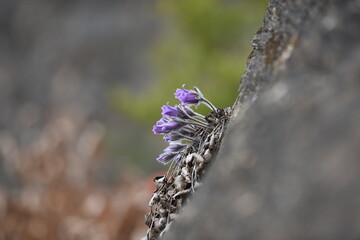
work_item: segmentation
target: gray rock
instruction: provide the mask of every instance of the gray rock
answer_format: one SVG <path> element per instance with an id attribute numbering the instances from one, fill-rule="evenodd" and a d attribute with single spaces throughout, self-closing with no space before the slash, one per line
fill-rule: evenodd
<path id="1" fill-rule="evenodd" d="M 239 96 L 234 107 L 235 112 L 225 137 L 222 148 L 215 162 L 211 166 L 202 187 L 184 209 L 164 239 L 360 239 L 360 52 L 360 1 L 292 0 L 288 1 L 274 0 L 269 3 L 264 23 L 254 38 L 253 44 L 254 49 L 250 56 L 239 90 Z"/>

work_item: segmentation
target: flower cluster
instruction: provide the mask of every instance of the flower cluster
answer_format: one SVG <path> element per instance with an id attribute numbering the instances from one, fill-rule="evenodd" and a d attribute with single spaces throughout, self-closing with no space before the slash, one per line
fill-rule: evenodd
<path id="1" fill-rule="evenodd" d="M 204 104 L 210 108 L 213 112 L 217 111 L 216 107 L 207 100 L 202 94 L 198 88 L 194 87 L 194 90 L 189 90 L 185 89 L 183 84 L 183 89 L 177 89 L 174 96 L 182 103 L 174 106 L 164 105 L 162 108 L 162 118 L 153 127 L 154 134 L 164 134 L 164 140 L 170 144 L 157 159 L 158 162 L 165 164 L 173 160 L 177 161 L 181 158 L 181 154 L 185 152 L 188 146 L 192 143 L 200 140 L 197 137 L 197 131 L 210 128 L 209 123 L 206 118 L 206 117 L 194 111 L 190 106 L 197 106 L 200 104 Z"/>

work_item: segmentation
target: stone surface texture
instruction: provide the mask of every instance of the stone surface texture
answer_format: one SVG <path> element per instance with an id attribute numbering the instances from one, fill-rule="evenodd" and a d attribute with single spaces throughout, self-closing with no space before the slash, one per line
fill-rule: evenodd
<path id="1" fill-rule="evenodd" d="M 234 106 L 234 114 L 217 158 L 208 171 L 203 186 L 184 208 L 183 212 L 174 222 L 164 239 L 302 239 L 360 239 L 360 46 L 360 1 L 351 0 L 273 0 L 269 3 L 263 25 L 256 34 L 252 43 L 254 49 L 249 57 L 248 63 L 239 88 L 239 96 Z"/>

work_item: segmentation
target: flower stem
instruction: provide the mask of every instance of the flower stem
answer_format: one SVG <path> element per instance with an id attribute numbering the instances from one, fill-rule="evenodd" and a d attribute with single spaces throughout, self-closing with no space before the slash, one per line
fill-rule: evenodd
<path id="1" fill-rule="evenodd" d="M 187 122 L 188 124 L 197 126 L 205 128 L 209 128 L 209 126 L 207 126 L 199 122 Z"/>
<path id="2" fill-rule="evenodd" d="M 202 121 L 198 119 L 191 117 L 189 117 L 190 119 L 191 120 L 201 124 L 205 124 L 203 123 L 207 124 L 206 123 L 205 121 Z"/>
<path id="3" fill-rule="evenodd" d="M 201 114 L 194 111 L 194 114 L 200 118 L 205 119 L 205 116 Z"/>
<path id="4" fill-rule="evenodd" d="M 196 141 L 196 139 L 189 137 L 179 133 L 179 134 L 181 137 L 191 141 Z"/>
<path id="5" fill-rule="evenodd" d="M 215 113 L 217 110 L 217 109 L 210 101 L 203 97 L 202 99 L 203 103 L 213 110 Z"/>

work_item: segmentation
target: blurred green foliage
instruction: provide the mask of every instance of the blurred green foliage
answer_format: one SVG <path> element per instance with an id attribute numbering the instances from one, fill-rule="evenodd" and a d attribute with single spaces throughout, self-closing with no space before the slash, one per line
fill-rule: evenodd
<path id="1" fill-rule="evenodd" d="M 182 84 L 186 84 L 186 88 L 199 87 L 205 96 L 218 107 L 222 108 L 232 105 L 236 97 L 240 79 L 244 69 L 247 57 L 251 50 L 250 41 L 261 23 L 265 10 L 267 1 L 263 0 L 181 0 L 177 1 L 157 0 L 157 8 L 163 19 L 163 31 L 150 53 L 150 60 L 154 65 L 155 73 L 157 80 L 143 92 L 134 92 L 122 86 L 115 90 L 111 100 L 113 106 L 129 117 L 147 125 L 154 124 L 160 117 L 160 107 L 168 101 L 171 105 L 178 103 L 173 94 Z"/>

